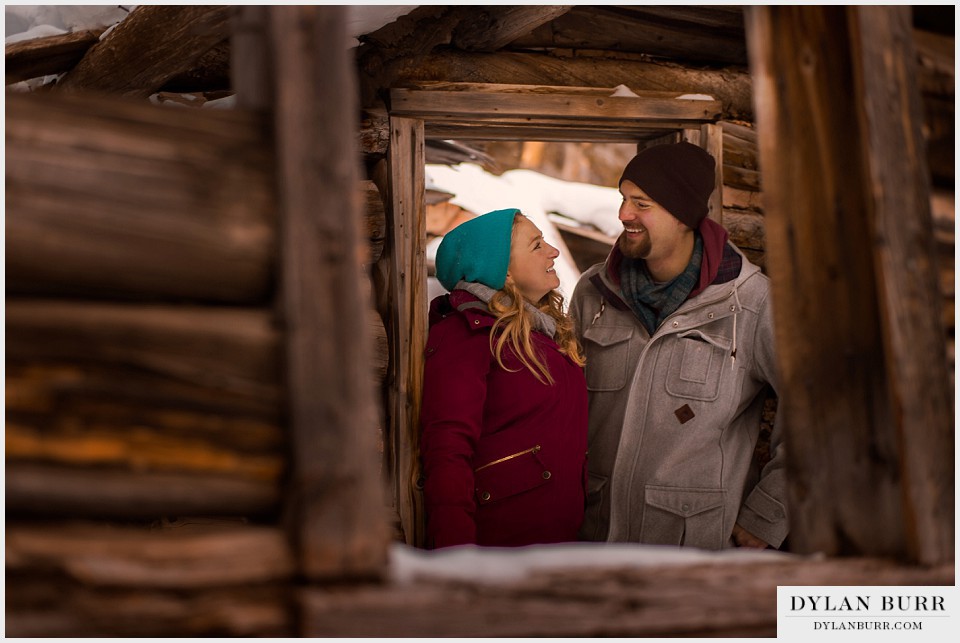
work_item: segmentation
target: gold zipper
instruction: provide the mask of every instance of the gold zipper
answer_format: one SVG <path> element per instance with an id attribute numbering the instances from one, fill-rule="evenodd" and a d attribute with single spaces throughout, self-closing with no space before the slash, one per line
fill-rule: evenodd
<path id="1" fill-rule="evenodd" d="M 535 445 L 534 447 L 504 457 L 481 466 L 474 471 L 477 472 L 489 467 L 521 456 L 530 453 L 538 453 L 541 449 L 541 445 Z"/>

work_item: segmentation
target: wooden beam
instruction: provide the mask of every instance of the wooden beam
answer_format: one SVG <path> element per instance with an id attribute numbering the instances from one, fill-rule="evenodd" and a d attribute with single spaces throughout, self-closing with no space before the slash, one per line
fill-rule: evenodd
<path id="1" fill-rule="evenodd" d="M 42 96 L 11 92 L 6 98 L 6 273 L 8 294 L 18 293 L 188 299 L 237 303 L 264 301 L 271 291 L 275 236 L 274 188 L 270 175 L 270 148 L 264 144 L 262 118 L 234 110 L 171 109 L 142 102 L 47 93 Z"/>
<path id="2" fill-rule="evenodd" d="M 488 637 L 634 637 L 638 638 L 685 637 L 777 637 L 777 586 L 782 585 L 931 585 L 948 586 L 953 584 L 953 564 L 946 564 L 931 569 L 902 566 L 880 559 L 800 559 L 739 563 L 605 568 L 583 565 L 575 569 L 539 569 L 518 580 L 490 580 L 423 578 L 403 584 L 356 588 L 311 588 L 302 593 L 304 636 L 318 637 L 472 637 L 480 633 Z"/>
<path id="3" fill-rule="evenodd" d="M 5 84 L 10 84 L 36 77 L 63 73 L 73 68 L 91 46 L 97 43 L 103 29 L 81 31 L 7 44 L 5 48 Z"/>
<path id="4" fill-rule="evenodd" d="M 358 186 L 360 156 L 355 142 L 358 110 L 354 97 L 354 77 L 347 40 L 344 7 L 272 7 L 268 17 L 271 75 L 276 82 L 274 112 L 281 214 L 282 306 L 285 331 L 290 418 L 293 440 L 293 466 L 289 487 L 290 517 L 302 572 L 308 578 L 370 577 L 382 573 L 386 559 L 389 530 L 384 514 L 376 452 L 377 415 L 370 378 L 372 348 L 367 333 L 356 334 L 357 326 L 364 326 L 370 301 L 362 283 L 359 252 L 361 205 L 360 192 L 343 186 Z"/>
<path id="5" fill-rule="evenodd" d="M 518 48 L 545 48 L 600 49 L 641 53 L 659 57 L 703 62 L 745 65 L 747 60 L 741 8 L 701 7 L 692 8 L 668 7 L 578 6 L 527 36 L 518 39 L 512 44 Z M 717 19 L 709 20 L 709 24 L 701 25 L 703 14 L 713 14 Z"/>
<path id="6" fill-rule="evenodd" d="M 454 119 L 468 114 L 472 119 L 496 121 L 500 119 L 519 118 L 528 120 L 532 117 L 541 118 L 605 120 L 668 121 L 677 122 L 710 120 L 719 117 L 721 105 L 718 101 L 680 98 L 679 92 L 670 98 L 659 93 L 634 97 L 613 96 L 614 88 L 578 94 L 574 88 L 568 93 L 528 93 L 514 90 L 508 86 L 499 91 L 489 85 L 481 90 L 458 89 L 454 91 L 432 90 L 393 89 L 390 94 L 392 115 L 406 115 L 413 114 L 432 119 L 440 117 Z"/>
<path id="7" fill-rule="evenodd" d="M 6 510 L 10 516 L 71 517 L 156 520 L 160 516 L 185 516 L 196 515 L 257 517 L 274 515 L 278 510 L 283 496 L 279 481 L 210 473 L 147 471 L 114 467 L 88 468 L 49 464 L 10 462 L 5 467 Z"/>
<path id="8" fill-rule="evenodd" d="M 721 102 L 723 118 L 751 120 L 753 110 L 749 75 L 740 69 L 700 70 L 673 64 L 615 58 L 611 55 L 567 57 L 549 54 L 502 52 L 492 54 L 447 51 L 438 53 L 397 58 L 379 65 L 360 58 L 363 105 L 374 105 L 380 89 L 404 85 L 408 82 L 438 80 L 460 82 L 583 87 L 613 87 L 626 83 L 635 91 L 669 91 L 710 95 Z"/>
<path id="9" fill-rule="evenodd" d="M 389 162 L 392 222 L 388 235 L 389 287 L 389 315 L 391 366 L 388 382 L 388 411 L 390 426 L 389 433 L 394 447 L 393 479 L 396 483 L 396 502 L 406 543 L 422 547 L 425 537 L 422 493 L 418 481 L 420 475 L 419 450 L 419 420 L 424 349 L 427 335 L 426 267 L 424 246 L 426 242 L 424 202 L 424 133 L 422 120 L 392 116 Z"/>
<path id="10" fill-rule="evenodd" d="M 909 7 L 861 7 L 850 10 L 854 65 L 861 88 L 867 127 L 865 139 L 872 203 L 872 237 L 879 294 L 883 343 L 889 364 L 887 376 L 900 453 L 901 484 L 903 488 L 907 556 L 925 565 L 954 560 L 955 490 L 954 463 L 948 455 L 954 452 L 953 402 L 943 350 L 945 334 L 936 311 L 941 307 L 937 262 L 930 212 L 930 183 L 921 128 L 923 116 L 917 82 Z"/>
<path id="11" fill-rule="evenodd" d="M 59 89 L 69 91 L 84 90 L 119 94 L 124 96 L 145 98 L 156 92 L 172 79 L 190 70 L 201 57 L 229 36 L 229 19 L 232 9 L 226 6 L 211 6 L 140 5 L 136 8 L 96 46 L 90 49 L 80 62 L 58 84 Z"/>
<path id="12" fill-rule="evenodd" d="M 936 342 L 930 319 L 920 323 L 917 350 L 897 351 L 893 332 L 904 320 L 895 310 L 892 289 L 900 288 L 926 306 L 933 300 L 921 294 L 929 281 L 925 270 L 929 249 L 921 237 L 928 206 L 917 200 L 924 189 L 913 154 L 881 144 L 876 137 L 893 136 L 911 150 L 920 144 L 901 130 L 913 119 L 908 88 L 897 84 L 897 98 L 879 123 L 872 120 L 885 113 L 870 104 L 890 99 L 881 85 L 899 77 L 885 78 L 864 59 L 875 55 L 884 60 L 901 60 L 893 42 L 904 34 L 862 32 L 861 8 L 805 7 L 749 7 L 747 29 L 756 98 L 760 161 L 763 168 L 767 268 L 771 278 L 781 379 L 778 419 L 787 425 L 791 529 L 791 551 L 894 556 L 908 560 L 930 560 L 930 551 L 917 546 L 916 528 L 922 524 L 942 534 L 944 515 L 923 509 L 948 490 L 930 487 L 922 504 L 912 497 L 914 486 L 931 479 L 917 470 L 918 460 L 933 472 L 942 472 L 953 447 L 933 453 L 939 430 L 916 425 L 912 409 L 926 408 L 925 421 L 938 428 L 949 416 L 938 402 L 899 399 L 910 385 L 896 382 L 903 376 L 930 367 L 932 373 L 919 376 L 933 388 L 920 394 L 938 401 L 948 379 L 936 362 L 943 357 L 926 350 Z M 910 230 L 909 248 L 886 237 L 900 235 L 890 218 L 918 219 L 898 224 Z M 916 434 L 932 439 L 910 446 L 927 454 L 918 457 L 903 450 Z M 893 271 L 919 265 L 918 277 L 892 277 L 886 266 Z M 905 194 L 884 202 L 882 195 L 894 185 Z M 911 206 L 880 213 L 899 199 L 909 199 Z M 917 315 L 939 316 L 939 306 L 915 310 Z M 869 40 L 884 53 L 869 53 L 862 41 Z M 862 69 L 875 69 L 869 80 Z"/>
<path id="13" fill-rule="evenodd" d="M 282 530 L 233 521 L 204 518 L 160 522 L 152 527 L 142 527 L 70 522 L 7 524 L 5 537 L 7 605 L 5 634 L 16 637 L 73 637 L 79 632 L 97 637 L 215 636 L 295 636 L 290 586 L 295 572 L 291 553 Z"/>
<path id="14" fill-rule="evenodd" d="M 452 43 L 455 47 L 469 51 L 495 51 L 500 49 L 544 24 L 550 22 L 571 10 L 571 6 L 546 5 L 516 6 L 501 6 L 493 5 L 480 8 L 465 16 L 453 31 Z"/>
<path id="15" fill-rule="evenodd" d="M 268 9 L 264 6 L 245 5 L 238 8 L 231 18 L 230 57 L 230 82 L 237 95 L 237 108 L 261 112 L 267 112 L 271 109 L 273 84 L 270 78 L 270 63 L 265 52 L 268 51 L 268 35 L 266 31 Z"/>

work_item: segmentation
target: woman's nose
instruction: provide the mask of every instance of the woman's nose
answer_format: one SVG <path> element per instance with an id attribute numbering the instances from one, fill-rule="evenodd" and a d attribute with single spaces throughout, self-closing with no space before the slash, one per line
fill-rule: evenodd
<path id="1" fill-rule="evenodd" d="M 549 249 L 549 256 L 552 258 L 558 257 L 560 253 L 558 249 L 549 244 L 547 244 L 547 245 Z"/>

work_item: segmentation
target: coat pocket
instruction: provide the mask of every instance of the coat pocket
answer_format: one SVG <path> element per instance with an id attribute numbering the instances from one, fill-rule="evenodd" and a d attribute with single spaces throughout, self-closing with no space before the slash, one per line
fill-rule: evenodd
<path id="1" fill-rule="evenodd" d="M 696 547 L 706 549 L 722 549 L 726 541 L 723 525 L 724 491 L 719 489 L 680 488 L 648 485 L 645 489 L 645 504 L 641 530 L 640 543 Z"/>
<path id="2" fill-rule="evenodd" d="M 707 401 L 713 401 L 718 399 L 725 356 L 729 356 L 731 344 L 729 340 L 723 337 L 710 336 L 698 331 L 692 331 L 678 336 L 676 348 L 671 354 L 666 383 L 667 392 L 676 397 Z"/>
<path id="3" fill-rule="evenodd" d="M 553 475 L 542 463 L 537 454 L 542 450 L 538 444 L 527 449 L 503 456 L 475 468 L 475 496 L 479 505 L 487 505 L 530 490 L 548 483 Z"/>
<path id="4" fill-rule="evenodd" d="M 629 352 L 625 343 L 632 337 L 634 330 L 631 326 L 591 326 L 584 331 L 583 336 L 587 362 L 585 369 L 588 391 L 609 391 L 622 389 L 626 383 L 628 370 Z"/>

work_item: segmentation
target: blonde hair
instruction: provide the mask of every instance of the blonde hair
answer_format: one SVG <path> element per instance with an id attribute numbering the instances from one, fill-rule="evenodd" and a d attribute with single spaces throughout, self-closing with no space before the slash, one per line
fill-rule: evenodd
<path id="1" fill-rule="evenodd" d="M 530 335 L 533 329 L 532 313 L 526 309 L 524 297 L 515 284 L 507 282 L 502 289 L 495 292 L 488 305 L 497 318 L 490 332 L 490 348 L 499 366 L 508 371 L 502 359 L 504 346 L 508 345 L 520 361 L 541 383 L 552 385 L 554 381 L 542 357 L 531 340 Z M 586 363 L 575 335 L 571 318 L 563 313 L 563 297 L 557 290 L 552 290 L 532 305 L 556 321 L 555 339 L 561 353 L 581 367 Z M 524 216 L 518 213 L 515 217 L 513 231 L 517 229 L 518 217 Z"/>

